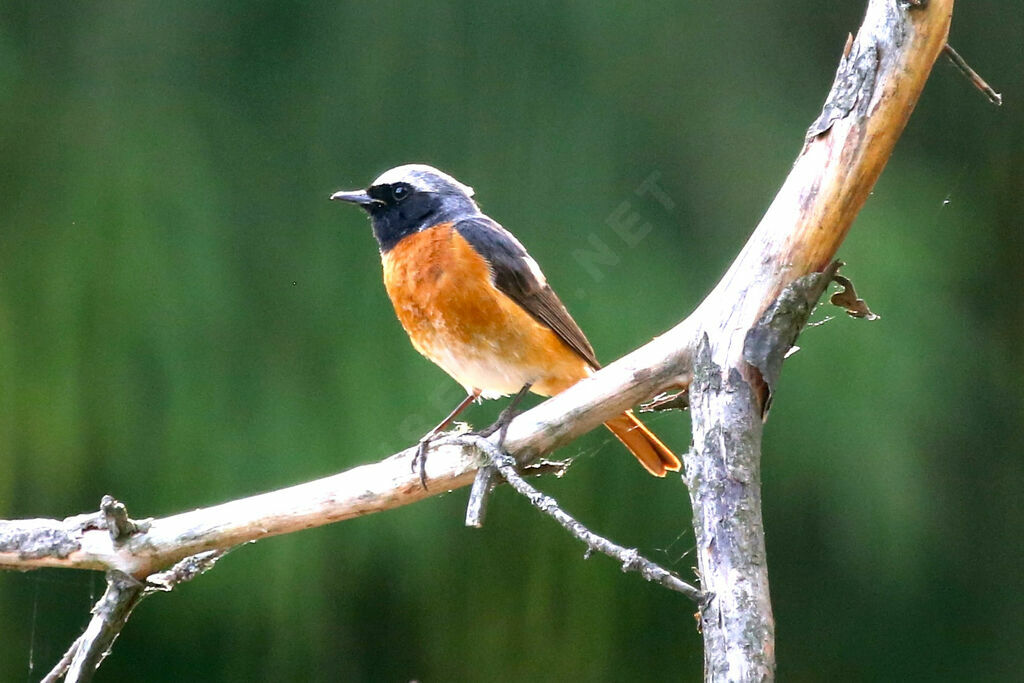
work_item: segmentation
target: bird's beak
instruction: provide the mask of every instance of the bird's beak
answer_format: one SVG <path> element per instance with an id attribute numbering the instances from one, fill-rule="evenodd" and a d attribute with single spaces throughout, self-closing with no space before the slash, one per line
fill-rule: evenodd
<path id="1" fill-rule="evenodd" d="M 336 201 L 343 201 L 360 205 L 365 207 L 378 201 L 372 197 L 364 190 L 356 191 L 338 191 L 331 195 L 330 199 Z"/>

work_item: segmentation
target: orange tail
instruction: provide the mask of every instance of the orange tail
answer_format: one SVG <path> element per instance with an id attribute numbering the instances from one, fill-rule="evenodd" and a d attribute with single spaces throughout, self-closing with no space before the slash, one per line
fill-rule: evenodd
<path id="1" fill-rule="evenodd" d="M 679 471 L 681 466 L 679 459 L 629 410 L 603 424 L 622 442 L 653 476 L 664 477 L 667 471 Z"/>

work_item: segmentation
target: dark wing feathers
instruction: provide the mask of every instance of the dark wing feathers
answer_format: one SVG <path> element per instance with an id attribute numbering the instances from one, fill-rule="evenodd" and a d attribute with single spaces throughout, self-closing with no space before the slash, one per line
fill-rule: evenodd
<path id="1" fill-rule="evenodd" d="M 460 220 L 454 226 L 458 232 L 490 265 L 493 282 L 496 288 L 514 301 L 539 322 L 547 326 L 594 369 L 600 367 L 590 343 L 558 297 L 543 279 L 533 260 L 519 241 L 499 224 L 482 214 Z"/>

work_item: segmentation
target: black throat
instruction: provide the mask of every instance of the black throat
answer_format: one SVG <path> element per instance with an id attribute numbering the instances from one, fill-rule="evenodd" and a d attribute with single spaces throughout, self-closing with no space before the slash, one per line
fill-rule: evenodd
<path id="1" fill-rule="evenodd" d="M 416 192 L 399 202 L 384 196 L 384 192 L 376 193 L 376 188 L 370 188 L 368 193 L 381 201 L 364 207 L 369 213 L 373 231 L 381 253 L 386 253 L 396 246 L 403 238 L 438 224 L 453 221 L 461 217 L 477 213 L 477 209 L 471 200 L 461 196 L 431 192 Z"/>

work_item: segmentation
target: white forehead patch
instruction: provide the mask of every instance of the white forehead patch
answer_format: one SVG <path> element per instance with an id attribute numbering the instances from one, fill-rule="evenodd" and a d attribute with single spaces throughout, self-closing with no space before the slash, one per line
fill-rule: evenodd
<path id="1" fill-rule="evenodd" d="M 451 176 L 431 166 L 422 164 L 408 164 L 390 169 L 386 171 L 373 181 L 372 185 L 388 185 L 403 182 L 407 183 L 417 190 L 422 191 L 436 191 L 446 185 L 470 197 L 474 197 L 474 190 Z"/>

